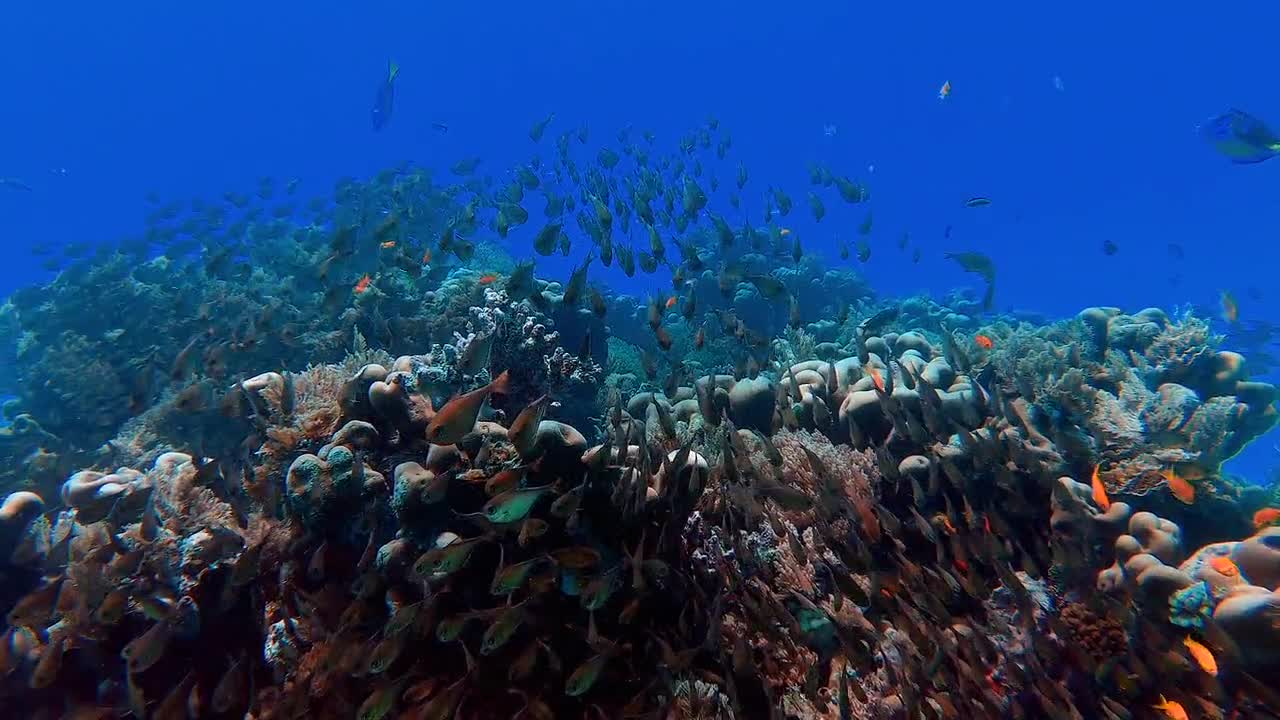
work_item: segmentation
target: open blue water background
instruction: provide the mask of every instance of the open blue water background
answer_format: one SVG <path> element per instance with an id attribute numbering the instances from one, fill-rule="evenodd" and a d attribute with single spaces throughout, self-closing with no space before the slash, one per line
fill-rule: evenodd
<path id="1" fill-rule="evenodd" d="M 665 148 L 713 113 L 734 136 L 730 162 L 721 164 L 721 209 L 736 157 L 746 161 L 758 192 L 766 183 L 786 188 L 797 202 L 789 223 L 810 249 L 837 261 L 834 236 L 852 239 L 864 212 L 827 196 L 828 218 L 815 226 L 805 204 L 810 160 L 869 182 L 876 221 L 871 262 L 862 268 L 882 294 L 941 293 L 971 280 L 940 254 L 970 248 L 995 256 L 999 269 L 997 304 L 1062 317 L 1090 305 L 1216 307 L 1219 290 L 1235 291 L 1243 318 L 1280 321 L 1280 161 L 1236 167 L 1211 151 L 1194 133 L 1197 123 L 1233 105 L 1280 126 L 1273 33 L 1280 24 L 1280 6 L 1270 3 L 1156 5 L 1147 3 L 886 3 L 638 2 L 569 0 L 555 3 L 231 2 L 9 3 L 0 10 L 0 176 L 20 177 L 35 187 L 31 194 L 0 189 L 1 293 L 51 276 L 24 250 L 35 242 L 108 241 L 141 230 L 147 191 L 171 200 L 253 190 L 259 177 L 300 178 L 303 194 L 328 193 L 338 176 L 365 176 L 406 159 L 442 169 L 461 158 L 479 154 L 495 175 L 536 152 L 526 133 L 533 120 L 555 111 L 543 154 L 560 131 L 588 122 L 593 146 L 612 141 L 619 126 L 653 130 Z M 393 120 L 381 134 L 371 130 L 368 108 L 390 57 L 401 65 Z M 1232 468 L 1258 481 L 1279 460 L 1276 434 L 1257 442 Z M 893 244 L 906 229 L 925 254 L 917 266 Z M 585 243 L 569 259 L 546 262 L 539 273 L 565 275 Z M 960 206 L 971 195 L 990 196 L 993 206 L 969 211 Z M 510 241 L 521 252 L 537 228 L 533 222 Z M 761 201 L 749 192 L 745 208 L 758 218 Z M 947 79 L 955 90 L 945 103 L 936 94 Z M 617 286 L 626 280 L 615 269 L 600 277 Z M 1171 241 L 1185 247 L 1185 259 L 1170 257 Z M 1113 257 L 1102 254 L 1105 239 L 1120 247 Z"/>

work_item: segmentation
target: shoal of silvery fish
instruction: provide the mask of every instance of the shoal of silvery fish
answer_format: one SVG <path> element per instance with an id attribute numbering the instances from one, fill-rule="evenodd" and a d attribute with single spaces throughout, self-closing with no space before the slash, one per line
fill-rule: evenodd
<path id="1" fill-rule="evenodd" d="M 46 716 L 461 717 L 1138 717 L 1275 713 L 1275 659 L 1242 642 L 1234 602 L 1260 606 L 1245 624 L 1279 617 L 1269 552 L 1280 553 L 1275 503 L 1241 500 L 1215 457 L 1174 426 L 1103 437 L 1051 418 L 1018 362 L 1029 343 L 1066 367 L 1090 369 L 1056 387 L 1106 392 L 1148 370 L 1111 346 L 1152 358 L 1175 337 L 1201 354 L 1167 358 L 1163 377 L 1226 406 L 1239 447 L 1275 423 L 1275 392 L 1211 346 L 1197 319 L 1096 308 L 1045 331 L 980 315 L 993 304 L 995 261 L 976 251 L 948 256 L 986 282 L 984 297 L 878 304 L 866 291 L 806 303 L 813 282 L 856 288 L 856 274 L 829 271 L 785 224 L 794 202 L 781 187 L 757 188 L 714 118 L 681 138 L 676 153 L 656 155 L 653 133 L 619 130 L 616 145 L 589 152 L 585 125 L 544 140 L 556 121 L 548 115 L 529 129 L 532 142 L 554 154 L 516 166 L 500 181 L 479 176 L 480 158 L 457 162 L 446 186 L 408 165 L 300 207 L 269 178 L 250 196 L 155 206 L 147 236 L 89 249 L 50 286 L 16 293 L 8 311 L 38 342 L 75 335 L 81 353 L 100 358 L 121 382 L 101 397 L 54 383 L 23 386 L 6 443 L 31 449 L 17 466 L 33 491 L 12 492 L 1 509 L 16 584 L 0 658 L 5 698 Z M 1183 512 L 1199 502 L 1252 520 L 1254 534 L 1227 553 L 1180 550 Z M 536 255 L 568 254 L 584 239 L 590 247 L 564 283 L 548 282 L 494 246 L 526 225 Z M 108 306 L 125 286 L 151 325 L 91 335 L 77 324 L 76 296 Z M 807 203 L 815 222 L 828 218 L 826 203 L 868 204 L 868 187 L 815 163 Z M 626 274 L 670 274 L 672 291 L 636 301 L 587 280 L 595 263 Z M 396 70 L 392 65 L 373 111 L 374 125 L 389 121 Z M 870 262 L 871 212 L 857 226 L 859 261 Z M 26 379 L 53 371 L 26 352 Z M 54 407 L 90 402 L 70 420 Z"/>

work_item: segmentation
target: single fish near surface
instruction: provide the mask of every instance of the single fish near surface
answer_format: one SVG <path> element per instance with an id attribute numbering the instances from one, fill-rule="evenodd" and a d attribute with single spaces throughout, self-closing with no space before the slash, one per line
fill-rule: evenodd
<path id="1" fill-rule="evenodd" d="M 1280 154 L 1280 137 L 1257 118 L 1241 110 L 1231 108 L 1201 124 L 1198 128 L 1199 135 L 1220 153 L 1236 164 L 1250 164 L 1262 162 Z"/>
<path id="2" fill-rule="evenodd" d="M 391 119 L 394 101 L 394 84 L 399 72 L 399 65 L 393 61 L 389 61 L 387 74 L 378 87 L 371 113 L 372 124 L 375 131 L 380 131 L 386 127 Z"/>
<path id="3" fill-rule="evenodd" d="M 29 192 L 33 191 L 33 187 L 21 179 L 14 177 L 0 177 L 0 187 L 7 188 Z"/>
<path id="4" fill-rule="evenodd" d="M 1222 291 L 1220 296 L 1221 310 L 1221 317 L 1225 322 L 1233 324 L 1239 321 L 1239 306 L 1233 294 L 1228 291 Z"/>

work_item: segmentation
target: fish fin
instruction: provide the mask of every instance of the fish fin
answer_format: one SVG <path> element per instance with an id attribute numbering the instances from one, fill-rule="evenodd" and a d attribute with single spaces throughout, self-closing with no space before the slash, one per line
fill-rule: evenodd
<path id="1" fill-rule="evenodd" d="M 509 394 L 511 385 L 511 381 L 509 375 L 509 371 L 503 371 L 499 376 L 490 383 L 490 392 L 505 395 Z"/>
<path id="2" fill-rule="evenodd" d="M 388 60 L 388 83 L 393 82 L 398 75 L 400 67 L 394 60 Z"/>

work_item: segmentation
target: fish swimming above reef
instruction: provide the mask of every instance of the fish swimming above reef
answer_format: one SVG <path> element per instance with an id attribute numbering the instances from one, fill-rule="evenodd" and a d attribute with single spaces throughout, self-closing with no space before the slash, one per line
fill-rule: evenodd
<path id="1" fill-rule="evenodd" d="M 1243 111 L 1232 108 L 1198 126 L 1198 133 L 1220 153 L 1236 164 L 1252 164 L 1262 162 L 1280 153 L 1280 137 L 1260 120 Z"/>
<path id="2" fill-rule="evenodd" d="M 378 87 L 371 113 L 372 124 L 375 131 L 380 131 L 386 127 L 391 120 L 394 101 L 394 84 L 399 72 L 399 65 L 393 61 L 389 61 L 387 75 Z"/>
<path id="3" fill-rule="evenodd" d="M 987 288 L 983 302 L 983 310 L 990 310 L 993 303 L 995 275 L 995 266 L 990 257 L 982 253 L 974 252 L 959 252 L 957 253 L 945 253 L 944 258 L 956 261 L 966 272 L 979 275 L 987 282 Z"/>
<path id="4" fill-rule="evenodd" d="M 0 177 L 0 188 L 7 188 L 29 192 L 33 191 L 33 187 L 21 179 L 14 177 Z"/>
<path id="5" fill-rule="evenodd" d="M 1034 718 L 1276 718 L 1280 498 L 1238 491 L 1222 463 L 1276 425 L 1276 387 L 1259 377 L 1259 359 L 1280 334 L 1254 296 L 1236 323 L 1218 325 L 1215 306 L 1180 312 L 1094 307 L 1054 322 L 1028 312 L 983 312 L 978 292 L 881 296 L 867 282 L 908 259 L 962 286 L 985 280 L 989 309 L 997 264 L 957 216 L 984 214 L 945 196 L 960 233 L 940 246 L 907 238 L 901 220 L 833 157 L 811 164 L 807 188 L 747 173 L 724 126 L 712 118 L 665 142 L 640 129 L 545 115 L 522 122 L 513 159 L 462 148 L 435 170 L 408 161 L 319 191 L 278 178 L 188 201 L 147 198 L 145 234 L 119 241 L 30 238 L 35 259 L 60 262 L 63 275 L 7 297 L 0 363 L 11 427 L 0 427 L 0 617 L 0 693 L 27 717 L 145 717 L 772 718 Z M 1072 250 L 1095 262 L 1098 238 Z M 1255 278 L 1218 281 L 1242 294 Z"/>

